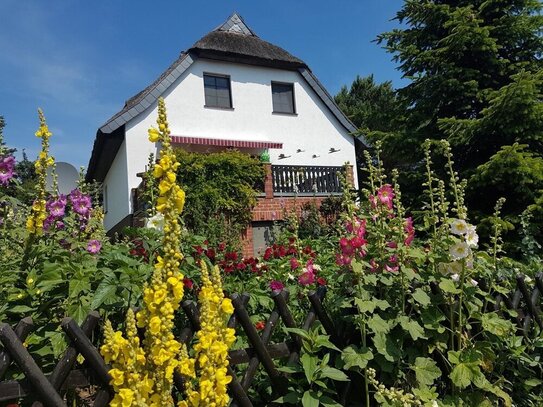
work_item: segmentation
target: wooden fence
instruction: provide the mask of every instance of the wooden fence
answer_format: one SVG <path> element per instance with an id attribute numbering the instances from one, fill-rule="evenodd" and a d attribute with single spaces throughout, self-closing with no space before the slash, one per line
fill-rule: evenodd
<path id="1" fill-rule="evenodd" d="M 4 348 L 0 352 L 0 380 L 4 377 L 13 361 L 24 375 L 25 379 L 0 381 L 0 403 L 31 397 L 34 402 L 31 407 L 52 406 L 66 406 L 64 396 L 68 390 L 95 386 L 94 407 L 107 406 L 113 394 L 110 384 L 109 369 L 96 347 L 91 341 L 92 333 L 98 328 L 100 319 L 98 313 L 92 311 L 80 326 L 71 318 L 65 318 L 60 325 L 70 340 L 70 344 L 49 376 L 45 376 L 22 343 L 33 329 L 32 319 L 23 318 L 14 329 L 6 323 L 0 324 L 0 340 Z M 241 328 L 250 347 L 229 352 L 230 365 L 247 364 L 244 373 L 240 379 L 230 367 L 229 372 L 233 379 L 229 386 L 229 392 L 233 399 L 232 407 L 249 407 L 253 405 L 247 394 L 261 366 L 272 385 L 273 392 L 271 400 L 287 392 L 288 376 L 278 370 L 274 360 L 287 359 L 291 362 L 298 361 L 302 338 L 291 332 L 289 340 L 279 343 L 270 343 L 274 329 L 282 322 L 288 328 L 300 327 L 306 330 L 318 319 L 334 344 L 341 349 L 353 340 L 338 330 L 323 306 L 326 288 L 321 286 L 317 291 L 308 294 L 310 310 L 299 327 L 287 306 L 289 291 L 276 291 L 271 295 L 275 305 L 265 324 L 265 328 L 259 333 L 251 320 L 246 308 L 249 298 L 248 294 L 231 296 L 235 311 L 228 324 L 232 328 Z M 494 310 L 499 311 L 503 307 L 518 311 L 515 320 L 520 333 L 527 335 L 535 329 L 543 332 L 543 322 L 541 314 L 541 300 L 543 293 L 543 272 L 535 277 L 534 287 L 530 292 L 523 275 L 516 278 L 516 289 L 507 296 L 496 292 Z M 181 307 L 191 324 L 180 331 L 179 341 L 188 344 L 200 326 L 197 304 L 191 301 L 184 301 Z M 352 383 L 338 383 L 337 392 L 341 403 L 345 404 L 353 390 Z M 178 390 L 183 390 L 182 379 L 176 372 L 173 383 Z M 76 367 L 77 356 L 81 354 L 86 359 L 82 367 Z M 430 287 L 434 295 L 442 295 L 437 284 Z"/>

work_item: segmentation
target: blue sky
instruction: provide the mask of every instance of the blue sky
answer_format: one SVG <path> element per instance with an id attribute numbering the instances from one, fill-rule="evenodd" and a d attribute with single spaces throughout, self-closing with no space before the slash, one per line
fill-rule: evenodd
<path id="1" fill-rule="evenodd" d="M 311 1 L 273 0 L 209 0 L 205 1 L 171 0 L 118 0 L 104 1 L 62 0 L 1 0 L 0 5 L 0 113 L 6 120 L 5 138 L 8 145 L 20 149 L 25 148 L 30 158 L 34 159 L 39 149 L 39 140 L 33 136 L 38 124 L 36 109 L 42 107 L 53 135 L 52 152 L 59 161 L 67 161 L 77 166 L 87 166 L 97 128 L 121 108 L 126 100 L 144 88 L 162 73 L 177 56 L 204 35 L 227 19 L 236 10 L 251 28 L 263 39 L 280 46 L 306 62 L 331 93 L 335 94 L 345 84 L 350 84 L 357 74 L 364 76 L 373 73 L 378 83 L 390 79 L 397 87 L 403 82 L 389 54 L 373 41 L 378 34 L 395 27 L 397 23 L 391 20 L 402 5 L 402 0 L 315 0 Z"/>

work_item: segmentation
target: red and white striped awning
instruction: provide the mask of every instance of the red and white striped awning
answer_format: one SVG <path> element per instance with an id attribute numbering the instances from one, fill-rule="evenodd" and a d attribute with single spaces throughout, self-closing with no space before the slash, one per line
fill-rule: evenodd
<path id="1" fill-rule="evenodd" d="M 260 141 L 235 140 L 225 139 L 219 139 L 195 137 L 179 136 L 172 135 L 171 138 L 173 144 L 191 144 L 196 145 L 217 146 L 235 148 L 267 149 L 282 149 L 283 144 L 278 142 Z"/>

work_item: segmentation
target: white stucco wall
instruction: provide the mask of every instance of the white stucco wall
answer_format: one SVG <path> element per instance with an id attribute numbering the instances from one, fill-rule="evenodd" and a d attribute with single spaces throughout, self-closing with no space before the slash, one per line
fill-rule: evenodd
<path id="1" fill-rule="evenodd" d="M 208 60 L 199 59 L 170 87 L 164 95 L 172 135 L 183 136 L 256 141 L 270 141 L 283 143 L 283 150 L 269 149 L 272 164 L 330 166 L 338 166 L 348 162 L 355 164 L 354 140 L 332 114 L 298 72 Z M 149 153 L 156 153 L 156 147 L 146 139 L 149 126 L 156 125 L 157 110 L 156 103 L 126 124 L 126 142 L 128 190 L 137 186 L 142 180 L 135 175 L 145 170 Z M 203 73 L 230 75 L 233 109 L 227 110 L 205 107 Z M 271 81 L 294 83 L 296 115 L 272 114 Z M 340 151 L 329 154 L 330 147 Z M 280 153 L 290 157 L 279 160 Z M 113 165 L 108 175 L 117 171 Z M 112 222 L 107 215 L 108 225 Z M 297 149 L 304 150 L 297 154 Z"/>
<path id="2" fill-rule="evenodd" d="M 104 181 L 104 186 L 107 186 L 107 211 L 104 220 L 104 225 L 107 231 L 114 226 L 126 216 L 129 214 L 130 193 L 130 189 L 128 181 L 127 161 L 127 155 L 126 142 L 123 142 L 119 149 L 110 169 Z"/>

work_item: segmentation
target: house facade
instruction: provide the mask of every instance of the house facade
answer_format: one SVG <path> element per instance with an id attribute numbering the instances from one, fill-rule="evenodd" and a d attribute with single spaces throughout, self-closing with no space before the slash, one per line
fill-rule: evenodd
<path id="1" fill-rule="evenodd" d="M 233 14 L 226 22 L 206 35 L 185 52 L 153 83 L 128 101 L 121 110 L 98 129 L 86 177 L 88 182 L 94 180 L 104 183 L 105 228 L 111 231 L 130 224 L 136 209 L 133 195 L 141 180 L 137 175 L 145 170 L 150 153 L 157 155 L 159 146 L 148 142 L 147 130 L 156 123 L 158 98 L 162 96 L 166 103 L 173 144 L 191 151 L 210 152 L 228 148 L 235 148 L 253 155 L 269 155 L 267 186 L 252 217 L 256 223 L 280 218 L 280 213 L 272 214 L 269 208 L 276 208 L 280 194 L 283 200 L 292 197 L 292 193 L 323 196 L 337 191 L 335 169 L 347 163 L 355 164 L 354 127 L 338 108 L 331 97 L 305 63 L 284 50 L 259 38 L 245 23 L 239 15 Z M 250 240 L 253 231 L 251 227 L 247 234 Z M 352 182 L 356 184 L 356 174 L 352 174 Z M 300 178 L 302 172 L 307 174 Z"/>

